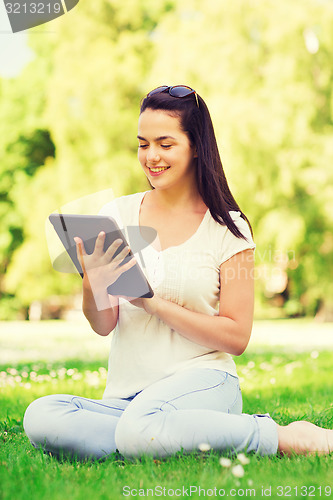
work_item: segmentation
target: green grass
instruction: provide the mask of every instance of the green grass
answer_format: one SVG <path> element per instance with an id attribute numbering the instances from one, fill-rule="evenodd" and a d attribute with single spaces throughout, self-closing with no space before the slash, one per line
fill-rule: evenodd
<path id="1" fill-rule="evenodd" d="M 222 467 L 219 462 L 221 454 L 214 450 L 186 455 L 180 454 L 162 461 L 145 457 L 141 460 L 127 461 L 115 455 L 103 461 L 81 462 L 66 458 L 58 459 L 33 448 L 24 433 L 22 425 L 23 414 L 29 403 L 38 397 L 54 393 L 70 393 L 101 399 L 106 379 L 106 359 L 90 359 L 86 361 L 77 358 L 63 361 L 51 361 L 18 362 L 0 366 L 0 497 L 4 500 L 68 499 L 73 500 L 85 498 L 104 499 L 127 498 L 122 494 L 136 488 L 138 496 L 153 497 L 162 496 L 186 497 L 192 485 L 191 498 L 207 497 L 227 496 L 236 496 L 234 490 L 238 490 L 238 497 L 264 497 L 262 487 L 271 498 L 310 496 L 314 498 L 333 498 L 332 463 L 333 456 L 260 457 L 249 455 L 250 464 L 243 465 L 244 477 L 234 477 L 233 467 L 241 462 L 237 457 L 231 457 L 232 467 Z M 260 350 L 253 348 L 236 360 L 243 390 L 243 411 L 247 413 L 269 413 L 279 424 L 286 424 L 293 420 L 306 419 L 328 428 L 333 428 L 333 390 L 332 369 L 333 353 L 329 351 L 295 353 L 278 350 L 272 352 L 261 346 Z"/>

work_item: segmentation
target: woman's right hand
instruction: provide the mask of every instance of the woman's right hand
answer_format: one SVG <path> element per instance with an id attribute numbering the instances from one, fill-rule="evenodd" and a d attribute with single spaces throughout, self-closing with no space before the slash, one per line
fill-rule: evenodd
<path id="1" fill-rule="evenodd" d="M 77 256 L 84 274 L 84 281 L 86 277 L 94 294 L 104 293 L 108 286 L 112 285 L 121 275 L 135 265 L 136 260 L 133 256 L 126 264 L 121 265 L 123 261 L 128 255 L 130 249 L 127 245 L 115 258 L 114 255 L 123 242 L 120 238 L 114 241 L 104 253 L 105 231 L 99 233 L 95 243 L 95 247 L 92 254 L 87 254 L 82 239 L 78 237 L 74 238 L 76 245 Z"/>

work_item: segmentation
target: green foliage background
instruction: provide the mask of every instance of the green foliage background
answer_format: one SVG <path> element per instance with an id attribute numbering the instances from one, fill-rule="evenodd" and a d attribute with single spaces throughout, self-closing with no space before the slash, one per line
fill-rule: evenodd
<path id="1" fill-rule="evenodd" d="M 117 196 L 147 189 L 147 183 L 136 158 L 136 130 L 140 99 L 153 87 L 164 84 L 189 84 L 205 99 L 211 112 L 226 173 L 234 195 L 253 226 L 256 244 L 257 314 L 277 316 L 314 315 L 330 320 L 333 315 L 333 140 L 333 65 L 333 2 L 316 0 L 274 1 L 266 0 L 182 0 L 126 0 L 99 0 L 95 2 L 81 2 L 68 14 L 38 28 L 38 36 L 31 32 L 28 43 L 36 55 L 18 77 L 0 80 L 0 319 L 25 317 L 31 302 L 70 304 L 70 297 L 81 290 L 78 276 L 57 273 L 52 269 L 44 232 L 46 217 L 58 207 L 83 196 L 109 188 Z"/>

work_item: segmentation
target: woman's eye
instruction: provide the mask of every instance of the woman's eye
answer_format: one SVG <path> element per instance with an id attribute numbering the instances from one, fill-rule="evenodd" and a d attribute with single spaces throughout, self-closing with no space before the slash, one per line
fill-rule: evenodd
<path id="1" fill-rule="evenodd" d="M 141 148 L 145 148 L 148 146 L 144 144 L 139 144 L 139 146 L 137 147 Z"/>
<path id="2" fill-rule="evenodd" d="M 172 146 L 170 145 L 161 145 L 163 149 L 164 148 L 169 148 Z"/>

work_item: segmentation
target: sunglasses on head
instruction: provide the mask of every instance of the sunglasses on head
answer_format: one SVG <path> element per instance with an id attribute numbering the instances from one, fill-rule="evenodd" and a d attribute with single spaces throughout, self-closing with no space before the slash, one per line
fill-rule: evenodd
<path id="1" fill-rule="evenodd" d="M 175 86 L 161 86 L 154 89 L 148 93 L 146 97 L 148 98 L 153 95 L 156 94 L 168 91 L 169 94 L 173 97 L 181 98 L 193 94 L 195 95 L 196 103 L 199 108 L 199 104 L 197 94 L 195 90 L 187 86 L 179 85 Z"/>

